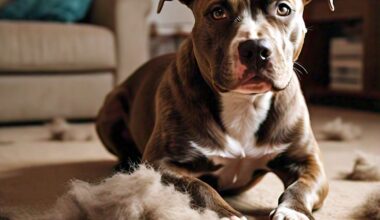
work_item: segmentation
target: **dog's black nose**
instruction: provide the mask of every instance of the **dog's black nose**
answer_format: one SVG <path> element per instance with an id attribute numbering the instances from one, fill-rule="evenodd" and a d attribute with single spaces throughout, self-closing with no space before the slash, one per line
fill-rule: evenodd
<path id="1" fill-rule="evenodd" d="M 257 65 L 261 66 L 267 63 L 271 55 L 271 50 L 269 45 L 267 41 L 260 39 L 258 40 L 248 40 L 243 42 L 239 44 L 238 49 L 239 54 L 241 62 L 246 65 L 248 66 L 256 64 Z"/>

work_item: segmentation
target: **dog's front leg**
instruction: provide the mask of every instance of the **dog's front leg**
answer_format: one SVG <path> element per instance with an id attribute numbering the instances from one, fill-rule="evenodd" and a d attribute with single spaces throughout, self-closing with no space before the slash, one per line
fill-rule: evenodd
<path id="1" fill-rule="evenodd" d="M 328 185 L 323 168 L 319 158 L 318 153 L 306 154 L 301 156 L 298 152 L 290 152 L 281 155 L 269 164 L 271 170 L 280 177 L 284 184 L 286 189 L 279 199 L 279 206 L 272 212 L 270 216 L 272 220 L 313 220 L 312 211 L 321 207 L 328 192 Z"/>
<path id="2" fill-rule="evenodd" d="M 234 209 L 228 204 L 225 201 L 213 188 L 206 183 L 196 178 L 185 176 L 180 176 L 176 174 L 164 173 L 162 176 L 162 182 L 166 184 L 173 184 L 178 191 L 189 194 L 191 198 L 191 204 L 192 208 L 201 210 L 206 208 L 215 211 L 222 219 L 231 220 L 247 220 L 244 216 Z"/>
<path id="3" fill-rule="evenodd" d="M 225 220 L 248 220 L 243 215 L 231 207 L 211 186 L 204 182 L 196 178 L 191 176 L 188 172 L 183 172 L 182 169 L 177 168 L 164 162 L 147 162 L 151 165 L 157 169 L 162 171 L 162 176 L 161 180 L 163 184 L 173 184 L 176 190 L 189 195 L 191 200 L 191 204 L 192 208 L 196 209 L 201 211 L 205 209 L 209 209 L 217 213 L 219 217 Z"/>

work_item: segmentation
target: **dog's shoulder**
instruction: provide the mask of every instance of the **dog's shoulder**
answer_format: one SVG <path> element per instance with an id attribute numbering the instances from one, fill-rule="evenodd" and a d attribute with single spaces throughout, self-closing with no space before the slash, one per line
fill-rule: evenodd
<path id="1" fill-rule="evenodd" d="M 126 86 L 141 85 L 141 81 L 152 78 L 160 78 L 171 63 L 175 61 L 176 57 L 176 54 L 168 54 L 160 56 L 154 58 L 147 62 L 134 72 L 123 84 Z"/>

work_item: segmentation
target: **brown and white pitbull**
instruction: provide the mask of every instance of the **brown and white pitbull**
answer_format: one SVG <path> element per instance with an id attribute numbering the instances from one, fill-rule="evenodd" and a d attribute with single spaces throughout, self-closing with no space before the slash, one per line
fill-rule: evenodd
<path id="1" fill-rule="evenodd" d="M 299 82 L 293 67 L 301 51 L 306 31 L 303 15 L 304 7 L 310 0 L 180 0 L 191 9 L 195 17 L 195 24 L 191 35 L 182 45 L 178 53 L 157 58 L 147 63 L 138 70 L 125 82 L 109 94 L 97 120 L 97 131 L 102 141 L 109 151 L 117 156 L 120 160 L 122 168 L 129 169 L 130 163 L 146 162 L 169 173 L 164 175 L 162 179 L 163 183 L 173 183 L 178 190 L 190 192 L 193 207 L 199 209 L 210 208 L 223 217 L 234 219 L 246 219 L 242 215 L 227 204 L 219 194 L 239 194 L 251 188 L 268 172 L 273 172 L 282 180 L 286 188 L 279 200 L 279 205 L 271 214 L 271 219 L 314 219 L 311 211 L 320 208 L 328 192 L 328 185 L 320 158 L 318 145 L 311 129 L 308 110 L 301 92 Z M 160 11 L 165 0 L 160 0 Z M 333 10 L 333 2 L 329 0 L 330 6 Z"/>

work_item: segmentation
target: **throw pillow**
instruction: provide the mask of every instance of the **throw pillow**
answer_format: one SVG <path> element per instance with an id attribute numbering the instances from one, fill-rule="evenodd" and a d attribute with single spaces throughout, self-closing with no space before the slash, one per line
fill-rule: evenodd
<path id="1" fill-rule="evenodd" d="M 53 21 L 70 22 L 74 22 L 82 20 L 86 15 L 88 11 L 91 4 L 91 0 L 8 0 L 4 6 L 0 10 L 0 19 L 19 20 L 36 20 Z"/>

